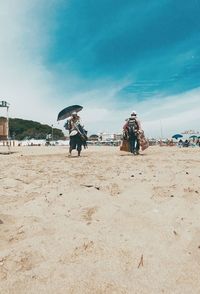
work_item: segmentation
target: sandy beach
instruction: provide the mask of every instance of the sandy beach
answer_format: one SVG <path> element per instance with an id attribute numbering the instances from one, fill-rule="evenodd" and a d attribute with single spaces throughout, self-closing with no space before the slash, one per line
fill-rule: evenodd
<path id="1" fill-rule="evenodd" d="M 17 147 L 11 149 L 12 155 L 0 154 L 0 270 L 0 294 L 37 293 L 60 294 L 77 293 L 92 294 L 137 293 L 148 294 L 167 293 L 171 294 L 200 293 L 200 163 L 199 148 L 181 149 L 174 147 L 151 147 L 141 155 L 136 157 L 119 151 L 118 147 L 91 147 L 83 152 L 82 157 L 67 158 L 67 147 Z M 1 147 L 0 152 L 7 151 Z"/>

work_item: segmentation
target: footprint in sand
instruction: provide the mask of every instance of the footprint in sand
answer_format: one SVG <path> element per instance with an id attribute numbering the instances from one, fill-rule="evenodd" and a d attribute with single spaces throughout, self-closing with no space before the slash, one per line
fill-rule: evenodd
<path id="1" fill-rule="evenodd" d="M 18 241 L 24 240 L 25 238 L 25 231 L 23 230 L 23 226 L 20 227 L 15 230 L 17 231 L 12 232 L 14 233 L 9 236 L 8 241 L 10 243 L 14 243 Z"/>
<path id="2" fill-rule="evenodd" d="M 172 196 L 170 195 L 174 195 L 174 191 L 176 190 L 176 185 L 173 185 L 169 186 L 159 186 L 153 187 L 153 194 L 152 198 L 158 201 L 160 201 L 168 199 Z"/>
<path id="3" fill-rule="evenodd" d="M 0 241 L 0 249 L 6 248 L 9 243 L 14 243 L 18 241 L 26 239 L 25 238 L 25 234 L 23 225 L 17 224 L 18 220 L 12 216 L 8 215 L 2 215 L 4 214 L 0 215 L 0 219 L 2 223 L 0 227 L 1 240 Z"/>
<path id="4" fill-rule="evenodd" d="M 198 188 L 185 187 L 183 190 L 183 197 L 188 200 L 191 201 L 191 200 L 196 201 L 198 201 L 200 199 L 199 194 L 200 189 Z"/>
<path id="5" fill-rule="evenodd" d="M 4 267 L 4 259 L 2 258 L 0 258 L 0 281 L 8 279 L 7 278 L 7 271 Z"/>
<path id="6" fill-rule="evenodd" d="M 82 245 L 75 247 L 75 248 L 71 254 L 67 254 L 64 258 L 60 258 L 59 262 L 64 263 L 62 264 L 69 263 L 73 263 L 80 259 L 80 258 L 84 258 L 84 257 L 89 255 L 89 254 L 93 253 L 94 249 L 94 242 L 92 241 L 85 241 Z"/>
<path id="7" fill-rule="evenodd" d="M 16 263 L 17 269 L 19 271 L 28 271 L 35 267 L 38 264 L 42 261 L 43 261 L 43 258 L 42 258 L 36 253 L 29 252 L 31 253 L 25 252 L 19 258 Z"/>
<path id="8" fill-rule="evenodd" d="M 127 272 L 132 270 L 133 268 L 134 262 L 133 257 L 131 251 L 123 249 L 120 249 L 118 252 L 118 258 L 120 261 L 120 267 L 123 271 Z"/>
<path id="9" fill-rule="evenodd" d="M 5 225 L 7 224 L 11 225 L 9 224 L 14 224 L 15 222 L 15 220 L 13 216 L 12 215 L 0 214 L 0 219 L 3 225 L 4 223 Z"/>
<path id="10" fill-rule="evenodd" d="M 125 286 L 122 286 L 118 283 L 110 282 L 103 282 L 101 279 L 99 282 L 98 277 L 94 276 L 90 277 L 87 279 L 75 281 L 77 282 L 73 284 L 69 284 L 69 286 L 66 293 L 93 293 L 102 294 L 100 293 L 107 294 L 124 294 L 129 293 Z"/>
<path id="11" fill-rule="evenodd" d="M 28 238 L 32 238 L 34 236 L 45 236 L 54 234 L 55 230 L 52 226 L 48 226 L 47 224 L 42 225 L 39 218 L 34 217 L 16 218 L 14 217 L 9 215 L 5 215 L 1 214 L 0 219 L 3 222 L 0 226 L 0 236 L 1 234 L 0 243 L 0 249 L 2 249 L 6 248 L 10 245 L 13 245 Z M 31 230 L 30 232 L 30 228 L 31 226 Z"/>
<path id="12" fill-rule="evenodd" d="M 37 197 L 38 199 L 41 194 L 38 192 L 31 192 L 29 193 L 24 197 L 23 202 L 25 203 L 35 200 Z"/>
<path id="13" fill-rule="evenodd" d="M 105 191 L 107 192 L 112 196 L 118 196 L 120 193 L 121 192 L 118 184 L 114 183 L 111 183 L 105 187 Z"/>
<path id="14" fill-rule="evenodd" d="M 112 196 L 116 196 L 120 194 L 120 189 L 118 184 L 114 183 L 110 185 L 110 195 Z"/>
<path id="15" fill-rule="evenodd" d="M 88 224 L 91 224 L 93 215 L 97 212 L 98 208 L 99 207 L 86 207 L 88 208 L 84 208 L 83 211 L 82 217 L 84 220 L 88 222 Z"/>
<path id="16" fill-rule="evenodd" d="M 32 269 L 42 262 L 44 261 L 44 257 L 42 257 L 39 253 L 35 252 L 21 252 L 19 255 L 18 252 L 16 252 L 9 255 L 0 258 L 0 277 L 1 275 L 4 280 L 6 275 L 7 277 L 7 273 L 12 274 L 10 273 L 15 273 L 19 271 L 22 272 L 28 271 Z"/>

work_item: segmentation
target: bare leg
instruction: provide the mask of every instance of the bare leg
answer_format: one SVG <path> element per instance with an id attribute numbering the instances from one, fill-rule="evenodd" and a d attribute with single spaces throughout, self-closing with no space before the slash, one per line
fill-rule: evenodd
<path id="1" fill-rule="evenodd" d="M 140 146 L 140 142 L 138 137 L 136 143 L 136 154 L 139 155 Z"/>
<path id="2" fill-rule="evenodd" d="M 70 157 L 72 153 L 72 148 L 70 146 L 69 151 L 69 155 L 68 156 Z"/>
<path id="3" fill-rule="evenodd" d="M 78 154 L 78 156 L 80 156 L 82 148 L 81 144 L 78 144 L 77 148 Z"/>

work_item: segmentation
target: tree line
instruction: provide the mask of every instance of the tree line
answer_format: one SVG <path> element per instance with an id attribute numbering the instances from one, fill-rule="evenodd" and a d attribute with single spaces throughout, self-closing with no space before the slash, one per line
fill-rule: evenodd
<path id="1" fill-rule="evenodd" d="M 53 139 L 55 140 L 59 140 L 64 139 L 64 134 L 61 130 L 57 128 L 53 128 L 50 126 L 46 124 L 41 124 L 41 123 L 30 120 L 26 120 L 18 118 L 10 118 L 9 121 L 9 129 L 10 137 L 17 140 L 30 139 L 34 138 L 35 139 L 44 139 L 51 138 L 53 132 Z"/>

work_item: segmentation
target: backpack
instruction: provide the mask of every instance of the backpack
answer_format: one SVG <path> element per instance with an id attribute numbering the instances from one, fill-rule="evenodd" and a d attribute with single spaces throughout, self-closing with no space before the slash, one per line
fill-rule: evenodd
<path id="1" fill-rule="evenodd" d="M 136 119 L 131 117 L 130 119 L 129 117 L 128 123 L 128 127 L 127 125 L 128 131 L 129 136 L 134 135 L 136 134 L 139 128 L 138 124 L 136 120 Z"/>

